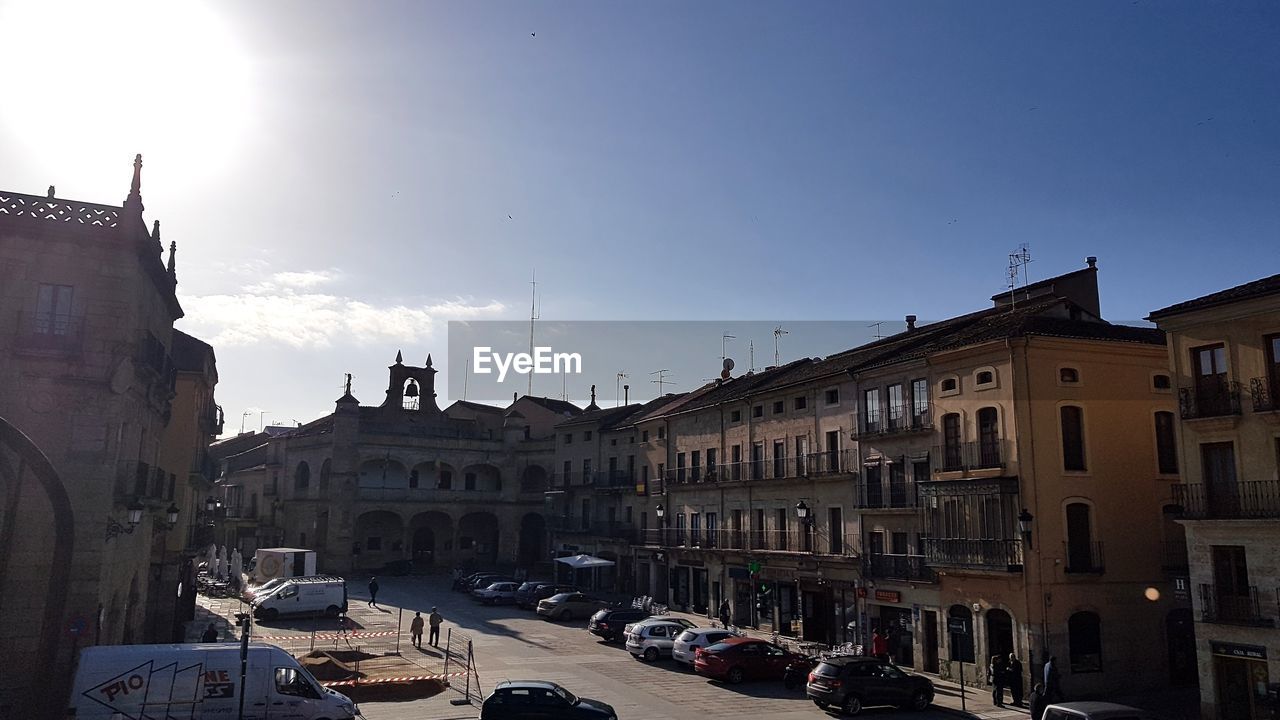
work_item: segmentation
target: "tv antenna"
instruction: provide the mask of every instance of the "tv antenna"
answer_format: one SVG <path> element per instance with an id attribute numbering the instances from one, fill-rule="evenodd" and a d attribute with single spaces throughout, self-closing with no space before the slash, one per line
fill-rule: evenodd
<path id="1" fill-rule="evenodd" d="M 242 418 L 241 433 L 245 433 L 245 419 L 252 414 L 253 411 L 247 410 L 242 413 Z"/>
<path id="2" fill-rule="evenodd" d="M 867 327 L 875 329 L 875 339 L 879 340 L 883 338 L 880 328 L 884 321 L 879 321 L 868 325 Z"/>
<path id="3" fill-rule="evenodd" d="M 737 337 L 726 333 L 722 335 L 722 353 L 721 357 L 722 361 L 727 358 L 726 348 L 727 340 L 731 339 L 735 339 Z"/>
<path id="4" fill-rule="evenodd" d="M 535 267 L 533 274 L 531 297 L 530 327 L 529 336 L 529 353 L 530 357 L 534 357 L 534 324 L 535 320 L 540 319 L 540 297 L 537 292 L 536 269 Z M 528 375 L 528 383 L 527 394 L 532 396 L 532 382 L 534 373 L 530 372 Z"/>
<path id="5" fill-rule="evenodd" d="M 1008 258 L 1007 275 L 1008 287 L 1010 291 L 1010 298 L 1011 312 L 1016 306 L 1016 295 L 1017 281 L 1021 275 L 1024 291 L 1029 282 L 1027 267 L 1032 260 L 1027 243 L 1021 243 L 1015 252 L 1009 253 Z"/>
<path id="6" fill-rule="evenodd" d="M 658 385 L 658 395 L 660 398 L 663 394 L 663 386 L 666 384 L 674 384 L 672 380 L 667 379 L 666 374 L 671 371 L 668 369 L 662 369 L 648 373 L 651 375 L 657 375 L 656 379 L 649 381 Z"/>
<path id="7" fill-rule="evenodd" d="M 465 366 L 464 371 L 464 384 L 462 400 L 463 398 L 464 402 L 467 398 L 469 378 L 470 359 L 468 359 Z"/>
<path id="8" fill-rule="evenodd" d="M 789 334 L 789 332 L 783 329 L 781 325 L 779 325 L 774 328 L 773 332 L 775 348 L 775 356 L 774 360 L 775 367 L 780 365 L 779 338 L 783 335 Z"/>
<path id="9" fill-rule="evenodd" d="M 621 380 L 629 378 L 629 374 L 625 370 L 617 373 L 615 381 L 615 407 L 620 406 L 620 402 L 621 392 L 620 394 Z"/>
<path id="10" fill-rule="evenodd" d="M 754 364 L 754 341 L 750 339 L 749 344 L 749 372 L 754 372 L 755 369 Z"/>

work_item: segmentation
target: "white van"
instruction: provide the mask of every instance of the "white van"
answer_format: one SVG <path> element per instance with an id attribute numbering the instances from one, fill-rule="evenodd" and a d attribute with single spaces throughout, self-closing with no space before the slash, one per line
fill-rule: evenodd
<path id="1" fill-rule="evenodd" d="M 340 612 L 346 612 L 348 605 L 344 578 L 329 576 L 313 576 L 288 579 L 266 594 L 256 598 L 253 603 L 253 613 L 255 618 L 270 620 L 278 616 L 302 614 L 325 614 L 336 617 Z"/>
<path id="2" fill-rule="evenodd" d="M 163 717 L 195 720 L 236 717 L 243 697 L 244 720 L 267 720 L 286 717 L 301 720 L 352 720 L 359 711 L 347 696 L 324 688 L 290 655 L 277 646 L 250 642 L 243 688 L 241 684 L 241 645 L 234 643 L 200 644 L 95 646 L 81 650 L 68 715 L 79 720 L 113 720 L 117 718 Z"/>

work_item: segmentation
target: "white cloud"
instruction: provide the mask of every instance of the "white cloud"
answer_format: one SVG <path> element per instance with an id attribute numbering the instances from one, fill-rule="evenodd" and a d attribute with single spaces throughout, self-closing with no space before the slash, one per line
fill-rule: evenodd
<path id="1" fill-rule="evenodd" d="M 500 315 L 506 308 L 502 303 L 472 304 L 460 299 L 419 306 L 399 305 L 380 306 L 346 296 L 306 291 L 335 280 L 339 275 L 332 271 L 276 272 L 269 280 L 244 287 L 239 293 L 179 297 L 186 314 L 185 327 L 218 347 L 253 345 L 270 340 L 294 347 L 325 347 L 350 341 L 371 342 L 389 340 L 411 342 L 432 334 L 437 327 L 450 320 L 490 318 Z"/>

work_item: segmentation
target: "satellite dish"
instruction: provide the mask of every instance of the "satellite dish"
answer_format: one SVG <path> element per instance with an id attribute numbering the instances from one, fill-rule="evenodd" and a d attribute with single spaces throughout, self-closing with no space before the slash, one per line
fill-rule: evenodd
<path id="1" fill-rule="evenodd" d="M 735 365 L 734 361 L 730 358 L 725 357 L 723 361 L 723 367 L 724 371 L 728 372 L 733 370 Z"/>

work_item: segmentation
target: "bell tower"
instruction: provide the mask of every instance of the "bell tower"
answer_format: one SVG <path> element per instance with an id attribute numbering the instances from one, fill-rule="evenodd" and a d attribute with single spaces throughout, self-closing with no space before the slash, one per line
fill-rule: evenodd
<path id="1" fill-rule="evenodd" d="M 419 367 L 404 365 L 402 353 L 398 351 L 395 363 L 389 367 L 389 381 L 385 400 L 381 407 L 385 410 L 421 413 L 440 413 L 436 400 L 435 383 L 436 371 L 433 367 L 431 355 L 427 355 L 425 366 Z"/>

